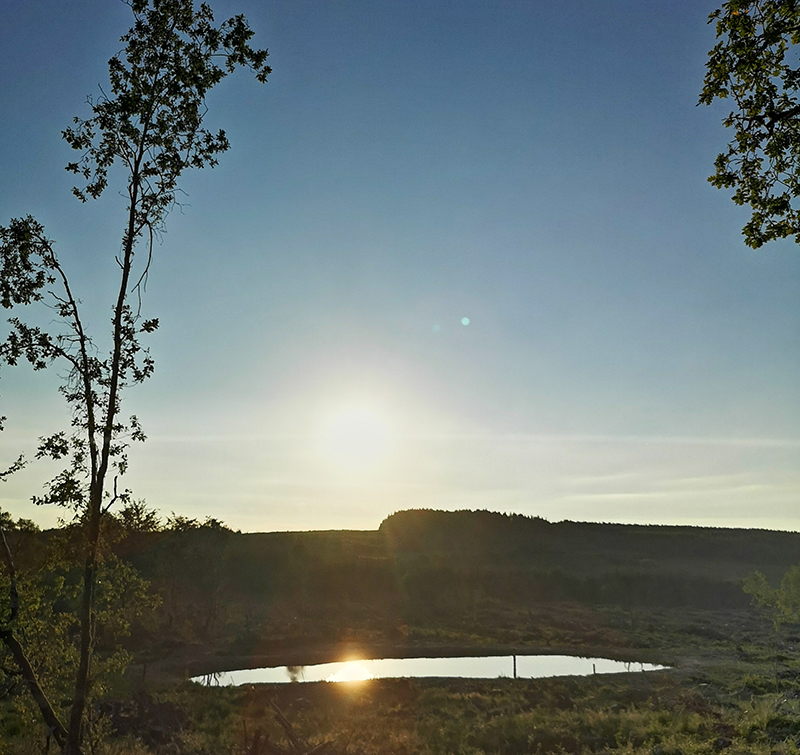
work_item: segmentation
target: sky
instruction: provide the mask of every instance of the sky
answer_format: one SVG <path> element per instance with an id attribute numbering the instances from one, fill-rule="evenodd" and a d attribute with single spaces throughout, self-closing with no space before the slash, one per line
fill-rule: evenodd
<path id="1" fill-rule="evenodd" d="M 133 449 L 126 485 L 164 515 L 212 516 L 245 531 L 375 528 L 389 513 L 406 508 L 485 509 L 570 520 L 800 529 L 800 249 L 791 241 L 748 250 L 740 234 L 748 214 L 706 181 L 727 139 L 721 106 L 696 106 L 714 30 L 705 23 L 715 4 L 692 1 L 405 0 L 398 4 L 361 0 L 227 0 L 211 3 L 218 19 L 244 12 L 274 70 L 266 86 L 238 71 L 208 96 L 208 125 L 226 130 L 232 145 L 215 169 L 186 174 L 152 266 L 143 311 L 162 325 L 148 341 L 157 365 L 152 380 L 126 393 L 124 411 L 138 414 L 149 440 Z M 59 135 L 107 80 L 107 63 L 132 20 L 128 6 L 115 0 L 77 0 L 68 4 L 5 0 L 0 33 L 0 223 L 30 213 L 46 225 L 98 341 L 107 335 L 125 205 L 116 185 L 99 201 L 83 205 L 71 196 L 70 151 Z M 35 454 L 36 438 L 63 428 L 70 420 L 58 394 L 59 370 L 33 373 L 25 367 L 2 371 L 0 413 L 7 416 L 0 460 Z M 65 512 L 28 503 L 56 467 L 37 461 L 0 487 L 0 507 L 49 527 Z"/>

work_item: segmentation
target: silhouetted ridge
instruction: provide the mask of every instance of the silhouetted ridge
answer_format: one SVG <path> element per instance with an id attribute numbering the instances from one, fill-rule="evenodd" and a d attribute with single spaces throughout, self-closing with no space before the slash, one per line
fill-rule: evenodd
<path id="1" fill-rule="evenodd" d="M 716 608 L 747 606 L 748 600 L 741 590 L 741 579 L 757 568 L 775 579 L 800 558 L 800 534 L 759 530 L 569 522 L 550 523 L 541 518 L 485 511 L 459 511 L 411 510 L 394 513 L 381 524 L 380 531 L 385 537 L 406 595 L 415 605 L 445 604 L 453 595 L 475 592 L 520 604 L 562 600 L 593 604 L 688 606 Z"/>
<path id="2" fill-rule="evenodd" d="M 696 572 L 700 564 L 715 573 L 722 571 L 731 578 L 741 578 L 752 570 L 751 566 L 779 574 L 793 563 L 800 561 L 800 533 L 764 530 L 661 525 L 640 525 L 562 521 L 553 524 L 542 518 L 486 511 L 443 511 L 419 509 L 398 512 L 386 518 L 380 527 L 393 551 L 403 554 L 440 550 L 455 559 L 483 554 L 507 562 L 533 563 L 545 562 L 582 571 L 581 562 L 595 570 L 601 563 L 608 566 L 637 563 L 671 565 L 674 570 Z"/>
<path id="3" fill-rule="evenodd" d="M 473 622 L 496 611 L 547 610 L 556 605 L 721 609 L 749 607 L 749 598 L 742 590 L 742 578 L 759 569 L 775 584 L 791 565 L 800 561 L 800 533 L 752 530 L 562 522 L 552 523 L 540 518 L 483 511 L 407 510 L 390 515 L 376 531 L 334 531 L 237 533 L 213 521 L 156 529 L 121 527 L 110 539 L 117 556 L 132 564 L 160 595 L 161 602 L 154 620 L 132 632 L 136 649 L 151 645 L 167 649 L 199 642 L 218 642 L 236 653 L 288 652 L 303 643 L 326 642 L 347 636 L 348 627 L 368 627 L 375 635 L 402 641 L 403 626 L 421 616 L 425 622 Z M 57 533 L 13 532 L 9 534 L 22 569 L 35 565 L 43 541 Z M 268 648 L 260 645 L 263 636 L 271 637 Z"/>

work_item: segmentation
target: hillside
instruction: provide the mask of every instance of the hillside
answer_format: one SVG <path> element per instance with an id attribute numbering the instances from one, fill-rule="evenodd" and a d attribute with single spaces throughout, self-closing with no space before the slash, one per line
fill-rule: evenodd
<path id="1" fill-rule="evenodd" d="M 487 512 L 411 510 L 393 514 L 375 531 L 236 533 L 216 523 L 175 530 L 125 533 L 115 547 L 119 555 L 133 564 L 163 599 L 154 622 L 136 629 L 134 648 L 156 658 L 193 645 L 236 656 L 276 655 L 352 641 L 365 645 L 405 646 L 429 642 L 628 646 L 653 642 L 630 622 L 637 611 L 653 625 L 682 622 L 694 632 L 712 632 L 724 611 L 750 615 L 749 599 L 741 589 L 742 578 L 758 568 L 775 582 L 794 563 L 800 562 L 800 533 L 748 530 L 559 522 Z"/>

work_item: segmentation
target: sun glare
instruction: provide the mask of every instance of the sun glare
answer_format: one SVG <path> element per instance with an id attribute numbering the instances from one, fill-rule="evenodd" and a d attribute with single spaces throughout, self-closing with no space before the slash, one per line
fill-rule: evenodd
<path id="1" fill-rule="evenodd" d="M 324 447 L 327 455 L 339 468 L 349 472 L 355 472 L 368 470 L 378 465 L 388 456 L 390 449 L 390 428 L 384 418 L 375 410 L 364 407 L 351 407 L 333 416 L 327 425 L 323 434 Z"/>
<path id="2" fill-rule="evenodd" d="M 356 661 L 347 661 L 335 673 L 328 677 L 327 681 L 332 682 L 349 682 L 366 681 L 372 679 L 373 675 L 369 671 L 364 665 Z"/>

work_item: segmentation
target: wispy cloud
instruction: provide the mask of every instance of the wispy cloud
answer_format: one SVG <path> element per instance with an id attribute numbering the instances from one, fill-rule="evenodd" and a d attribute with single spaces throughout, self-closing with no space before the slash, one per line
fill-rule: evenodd
<path id="1" fill-rule="evenodd" d="M 694 498 L 698 499 L 718 496 L 747 495 L 766 492 L 789 493 L 797 490 L 796 486 L 761 484 L 751 484 L 734 487 L 729 487 L 676 490 L 672 491 L 658 490 L 624 491 L 596 493 L 568 494 L 562 497 L 566 500 L 583 500 L 660 499 L 674 500 L 681 498 Z"/>
<path id="2" fill-rule="evenodd" d="M 647 445 L 652 444 L 686 446 L 715 446 L 800 448 L 800 439 L 793 438 L 680 436 L 563 434 L 515 433 L 402 433 L 397 437 L 408 440 L 420 440 L 489 443 L 546 443 Z M 154 435 L 148 439 L 148 443 L 223 443 L 308 441 L 317 437 L 314 433 L 258 433 L 238 434 L 225 434 L 193 435 Z M 9 443 L 0 439 L 0 443 Z"/>
<path id="3" fill-rule="evenodd" d="M 647 445 L 651 444 L 685 446 L 716 446 L 800 448 L 800 439 L 790 438 L 736 437 L 626 435 L 551 434 L 472 434 L 419 435 L 415 437 L 439 440 L 472 441 L 487 443 L 550 443 Z"/>

